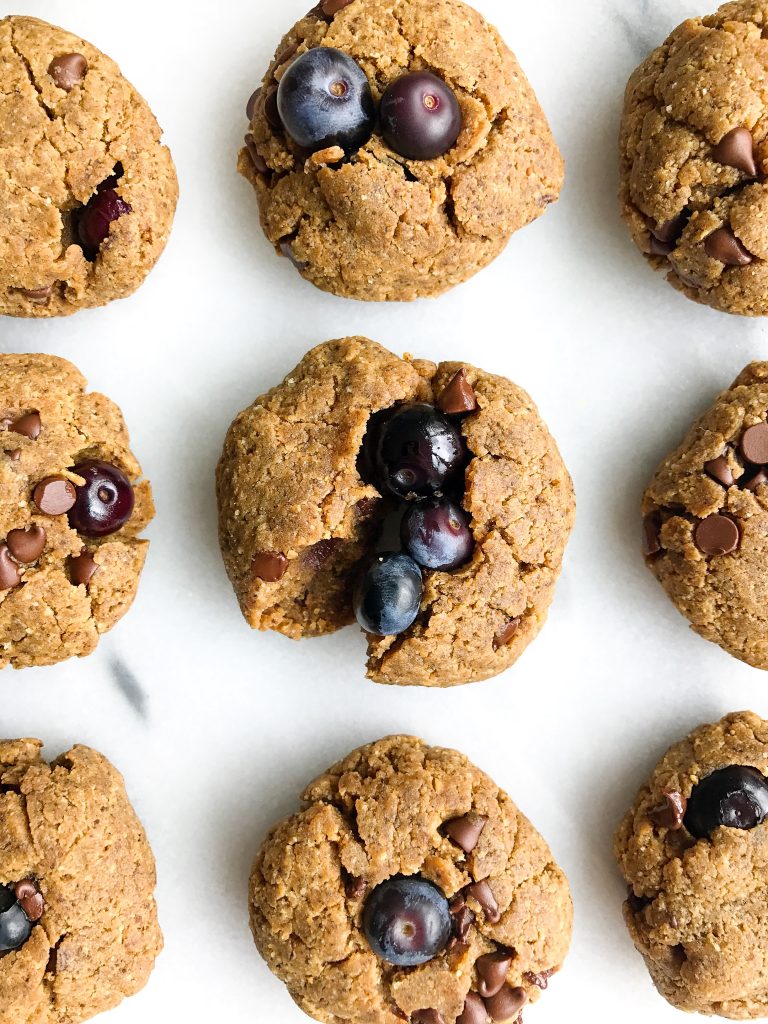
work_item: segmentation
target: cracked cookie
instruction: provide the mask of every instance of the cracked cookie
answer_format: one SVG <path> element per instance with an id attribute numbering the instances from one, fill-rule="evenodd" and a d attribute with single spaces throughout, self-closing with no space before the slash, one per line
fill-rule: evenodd
<path id="1" fill-rule="evenodd" d="M 251 927 L 259 951 L 302 1010 L 317 1020 L 375 1024 L 483 1024 L 518 1020 L 524 1006 L 537 1000 L 566 957 L 571 937 L 572 907 L 568 884 L 542 837 L 494 782 L 456 751 L 428 746 L 418 739 L 396 735 L 359 748 L 308 786 L 302 797 L 305 808 L 272 828 L 255 859 L 250 882 Z"/>
<path id="2" fill-rule="evenodd" d="M 730 714 L 717 724 L 701 726 L 667 752 L 638 796 L 615 836 L 615 853 L 630 893 L 623 912 L 630 934 L 660 993 L 678 1009 L 747 1020 L 768 1015 L 768 910 L 764 887 L 768 864 L 765 817 L 768 811 L 768 723 L 751 713 Z"/>
<path id="3" fill-rule="evenodd" d="M 474 10 L 458 0 L 323 0 L 283 38 L 261 86 L 246 105 L 249 128 L 237 168 L 256 189 L 264 232 L 277 251 L 288 257 L 307 281 L 337 295 L 372 301 L 405 300 L 438 295 L 472 276 L 500 254 L 513 233 L 536 218 L 558 197 L 563 181 L 563 162 L 536 97 L 515 58 L 496 31 Z"/>
<path id="4" fill-rule="evenodd" d="M 113 1007 L 145 986 L 163 944 L 155 904 L 155 862 L 143 829 L 129 801 L 121 775 L 100 753 L 79 745 L 49 764 L 41 758 L 42 742 L 32 739 L 0 741 L 0 1024 L 77 1024 Z"/>
<path id="5" fill-rule="evenodd" d="M 687 20 L 633 73 L 627 88 L 620 138 L 622 212 L 636 243 L 654 268 L 667 271 L 667 281 L 690 298 L 726 312 L 749 316 L 768 315 L 768 187 L 765 180 L 768 167 L 767 99 L 763 85 L 768 68 L 768 2 L 764 0 L 739 0 L 724 5 L 713 16 Z"/>
<path id="6" fill-rule="evenodd" d="M 139 287 L 162 253 L 169 235 L 178 196 L 177 178 L 169 150 L 161 144 L 161 130 L 146 103 L 122 76 L 116 64 L 86 41 L 37 19 L 13 16 L 0 20 L 0 207 L 4 215 L 0 235 L 0 314 L 35 318 L 66 315 L 128 296 Z"/>
<path id="7" fill-rule="evenodd" d="M 740 660 L 760 669 L 768 669 L 768 613 L 764 596 L 768 581 L 768 424 L 768 362 L 755 362 L 746 367 L 730 388 L 718 396 L 712 408 L 696 421 L 679 447 L 663 461 L 642 500 L 644 553 L 649 567 L 695 631 Z"/>
<path id="8" fill-rule="evenodd" d="M 72 364 L 52 356 L 2 354 L 0 362 L 0 668 L 53 664 L 74 656 L 84 656 L 93 652 L 101 636 L 125 614 L 134 599 L 149 543 L 138 536 L 154 515 L 150 484 L 140 479 L 140 468 L 129 448 L 129 438 L 120 410 L 103 395 L 85 392 L 86 381 Z"/>
<path id="9" fill-rule="evenodd" d="M 241 413 L 230 427 L 217 471 L 220 541 L 225 564 L 246 620 L 253 628 L 276 630 L 295 639 L 328 634 L 358 619 L 368 634 L 368 676 L 376 682 L 447 687 L 494 676 L 513 664 L 545 624 L 575 514 L 572 483 L 555 444 L 528 395 L 509 381 L 464 364 L 401 359 L 367 338 L 347 338 L 313 348 L 284 382 Z"/>

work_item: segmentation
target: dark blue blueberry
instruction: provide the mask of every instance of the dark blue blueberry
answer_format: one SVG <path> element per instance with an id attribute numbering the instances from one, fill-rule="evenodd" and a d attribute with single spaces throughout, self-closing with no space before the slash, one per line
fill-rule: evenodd
<path id="1" fill-rule="evenodd" d="M 377 429 L 377 434 L 372 440 L 374 470 L 378 487 L 404 498 L 428 497 L 441 490 L 462 468 L 466 452 L 458 427 L 436 408 L 428 404 L 418 403 L 400 406 Z"/>
<path id="2" fill-rule="evenodd" d="M 443 80 L 429 72 L 421 71 L 405 75 L 391 84 L 382 95 L 379 117 L 382 136 L 392 150 L 405 158 L 416 160 L 431 160 L 445 154 L 455 145 L 463 125 L 461 109 L 455 94 Z"/>
<path id="3" fill-rule="evenodd" d="M 448 571 L 458 568 L 470 559 L 473 549 L 473 538 L 469 525 L 469 517 L 459 505 L 445 497 L 412 504 L 401 522 L 401 540 L 404 548 L 419 565 L 427 569 Z"/>
<path id="4" fill-rule="evenodd" d="M 380 636 L 398 635 L 408 629 L 415 619 L 419 611 L 423 587 L 422 573 L 417 564 L 407 555 L 399 553 L 385 553 L 375 558 L 358 582 L 353 597 L 355 615 L 360 625 L 366 632 Z"/>
<path id="5" fill-rule="evenodd" d="M 374 953 L 383 960 L 396 966 L 409 967 L 423 964 L 434 958 L 447 945 L 452 933 L 452 919 L 447 898 L 434 884 L 418 876 L 395 876 L 374 888 L 365 904 L 363 919 L 364 933 Z"/>
<path id="6" fill-rule="evenodd" d="M 277 95 L 277 107 L 283 127 L 296 144 L 313 152 L 332 146 L 339 146 L 347 152 L 354 151 L 369 140 L 375 125 L 375 106 L 369 83 L 364 71 L 351 57 L 336 48 L 318 47 L 309 50 L 294 61 L 281 79 Z"/>
<path id="7" fill-rule="evenodd" d="M 99 537 L 111 534 L 122 528 L 133 513 L 135 499 L 132 484 L 122 471 L 115 466 L 104 462 L 92 460 L 76 465 L 72 471 L 85 479 L 85 484 L 76 487 L 76 502 L 68 513 L 70 525 L 81 534 L 91 537 Z"/>
<path id="8" fill-rule="evenodd" d="M 30 936 L 33 926 L 27 917 L 18 901 L 13 889 L 5 886 L 0 886 L 0 953 L 7 952 L 20 948 Z"/>
<path id="9" fill-rule="evenodd" d="M 729 766 L 713 773 L 701 780 L 694 789 L 689 799 L 684 820 L 685 827 L 695 838 L 708 838 L 719 826 L 745 830 L 753 829 L 762 823 L 768 815 L 768 780 L 756 769 L 751 767 Z"/>

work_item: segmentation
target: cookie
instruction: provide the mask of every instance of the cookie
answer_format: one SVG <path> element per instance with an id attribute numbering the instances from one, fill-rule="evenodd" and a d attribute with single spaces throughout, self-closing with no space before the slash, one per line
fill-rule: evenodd
<path id="1" fill-rule="evenodd" d="M 768 70 L 768 2 L 764 0 L 738 0 L 724 5 L 712 16 L 684 21 L 634 72 L 627 87 L 621 131 L 621 209 L 635 241 L 653 267 L 666 272 L 669 283 L 690 298 L 726 312 L 748 316 L 768 315 L 768 188 L 764 180 L 768 164 L 767 101 L 761 84 Z"/>
<path id="2" fill-rule="evenodd" d="M 287 33 L 247 111 L 249 127 L 237 167 L 256 189 L 264 232 L 278 253 L 288 257 L 303 277 L 325 291 L 362 300 L 407 300 L 440 294 L 474 275 L 502 251 L 512 234 L 542 214 L 557 199 L 563 183 L 564 164 L 537 99 L 516 59 L 497 32 L 474 9 L 457 0 L 323 0 Z"/>
<path id="3" fill-rule="evenodd" d="M 129 448 L 128 433 L 119 409 L 103 395 L 85 392 L 86 381 L 72 364 L 49 355 L 0 355 L 0 636 L 0 667 L 46 665 L 93 652 L 100 637 L 124 615 L 134 599 L 149 543 L 138 536 L 154 515 L 150 484 L 140 478 L 140 467 Z"/>
<path id="4" fill-rule="evenodd" d="M 764 881 L 768 867 L 768 848 L 765 818 L 768 811 L 768 723 L 749 712 L 729 715 L 718 723 L 698 728 L 666 753 L 637 797 L 615 836 L 615 853 L 630 893 L 623 912 L 631 936 L 661 994 L 678 1009 L 739 1019 L 768 1016 L 768 909 L 764 895 Z"/>
<path id="5" fill-rule="evenodd" d="M 567 955 L 572 927 L 572 907 L 568 884 L 542 837 L 491 779 L 456 751 L 432 747 L 413 737 L 395 736 L 359 748 L 308 786 L 302 797 L 303 809 L 272 828 L 257 855 L 250 880 L 251 927 L 258 950 L 303 1011 L 318 1020 L 376 1024 L 482 1024 L 517 1020 L 524 1005 L 535 1002 Z"/>
<path id="6" fill-rule="evenodd" d="M 449 686 L 494 676 L 514 663 L 541 629 L 553 596 L 574 514 L 573 486 L 556 446 L 528 395 L 511 382 L 459 362 L 435 364 L 396 356 L 366 338 L 349 338 L 323 344 L 310 351 L 282 384 L 256 400 L 230 426 L 217 472 L 220 541 L 225 564 L 246 620 L 254 628 L 276 630 L 295 639 L 331 633 L 358 618 L 368 634 L 368 677 L 379 683 Z M 392 474 L 391 447 L 405 442 L 421 451 L 421 464 L 409 459 Z M 437 563 L 451 568 L 431 568 L 419 545 L 431 532 L 440 540 Z M 441 520 L 432 526 L 406 521 L 426 511 Z"/>
<path id="7" fill-rule="evenodd" d="M 113 1007 L 145 986 L 163 944 L 155 904 L 155 862 L 143 829 L 129 801 L 121 775 L 100 753 L 79 745 L 49 764 L 41 758 L 42 742 L 32 739 L 0 741 L 0 1024 L 76 1024 Z"/>
<path id="8" fill-rule="evenodd" d="M 696 632 L 719 645 L 735 657 L 757 668 L 768 669 L 768 616 L 763 595 L 768 582 L 768 480 L 768 362 L 755 362 L 746 367 L 736 380 L 694 424 L 679 447 L 665 459 L 645 493 L 642 504 L 644 553 L 649 567 Z"/>
<path id="9" fill-rule="evenodd" d="M 178 196 L 176 174 L 169 150 L 161 144 L 161 131 L 147 104 L 124 78 L 116 64 L 89 43 L 65 31 L 33 18 L 13 16 L 0 20 L 0 208 L 4 213 L 0 238 L 0 314 L 41 318 L 66 315 L 128 296 L 139 287 L 163 251 L 169 235 Z"/>

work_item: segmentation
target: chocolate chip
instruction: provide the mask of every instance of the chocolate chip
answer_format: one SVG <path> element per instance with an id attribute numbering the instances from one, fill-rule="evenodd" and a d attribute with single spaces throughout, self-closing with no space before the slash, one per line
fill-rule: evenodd
<path id="1" fill-rule="evenodd" d="M 704 244 L 706 254 L 712 258 L 728 266 L 745 266 L 751 264 L 755 258 L 743 245 L 730 227 L 725 226 L 718 229 L 708 236 Z"/>
<path id="2" fill-rule="evenodd" d="M 40 511 L 47 515 L 54 516 L 62 515 L 69 511 L 74 505 L 76 500 L 76 490 L 71 481 L 62 477 L 48 477 L 38 483 L 33 491 L 33 500 Z"/>
<path id="3" fill-rule="evenodd" d="M 753 493 L 757 491 L 758 487 L 768 482 L 768 473 L 762 468 L 744 484 L 745 488 Z"/>
<path id="4" fill-rule="evenodd" d="M 364 879 L 359 877 L 353 876 L 345 873 L 343 882 L 345 893 L 348 899 L 359 899 L 366 891 L 367 885 Z"/>
<path id="5" fill-rule="evenodd" d="M 719 514 L 709 516 L 698 524 L 694 533 L 694 541 L 701 553 L 708 556 L 725 555 L 731 553 L 738 548 L 740 540 L 740 529 L 734 520 L 727 516 Z"/>
<path id="6" fill-rule="evenodd" d="M 747 428 L 742 437 L 740 445 L 741 453 L 746 460 L 755 465 L 763 465 L 768 463 L 768 424 L 762 422 Z"/>
<path id="7" fill-rule="evenodd" d="M 266 119 L 271 126 L 278 130 L 282 130 L 282 122 L 277 104 L 277 88 L 273 87 L 265 93 L 264 100 L 264 112 Z"/>
<path id="8" fill-rule="evenodd" d="M 421 1009 L 412 1014 L 411 1018 L 412 1024 L 446 1024 L 443 1017 L 436 1009 Z"/>
<path id="9" fill-rule="evenodd" d="M 18 565 L 13 559 L 6 544 L 0 544 L 0 591 L 7 591 L 17 586 L 21 581 L 21 577 Z"/>
<path id="10" fill-rule="evenodd" d="M 288 258 L 295 268 L 300 271 L 306 270 L 309 264 L 301 260 L 295 255 L 293 248 L 293 243 L 295 240 L 295 236 L 291 236 L 280 240 L 278 244 L 281 252 L 286 258 Z"/>
<path id="11" fill-rule="evenodd" d="M 449 906 L 450 912 L 453 918 L 453 929 L 455 942 L 463 944 L 475 919 L 475 915 L 467 905 L 463 896 L 460 894 L 451 901 Z"/>
<path id="12" fill-rule="evenodd" d="M 515 618 L 510 620 L 495 634 L 493 643 L 494 651 L 506 646 L 512 641 L 518 630 L 520 623 L 520 618 Z"/>
<path id="13" fill-rule="evenodd" d="M 283 554 L 272 552 L 260 552 L 255 555 L 252 562 L 252 571 L 255 576 L 265 582 L 277 582 L 283 577 L 288 567 L 288 560 Z"/>
<path id="14" fill-rule="evenodd" d="M 649 239 L 648 246 L 648 254 L 653 256 L 666 257 L 670 255 L 675 249 L 675 242 L 665 242 L 660 240 L 652 233 Z"/>
<path id="15" fill-rule="evenodd" d="M 467 854 L 471 853 L 476 847 L 482 832 L 487 822 L 487 817 L 471 813 L 449 820 L 443 826 L 446 835 L 451 839 Z"/>
<path id="16" fill-rule="evenodd" d="M 644 517 L 643 522 L 643 552 L 646 557 L 651 557 L 661 552 L 662 548 L 660 537 L 661 529 L 661 525 L 657 514 L 651 514 Z"/>
<path id="17" fill-rule="evenodd" d="M 523 976 L 526 981 L 543 991 L 548 988 L 549 979 L 556 973 L 556 969 L 552 968 L 538 973 L 532 972 L 525 972 Z"/>
<path id="18" fill-rule="evenodd" d="M 712 152 L 713 159 L 719 163 L 742 171 L 750 177 L 756 177 L 758 173 L 755 157 L 753 136 L 749 130 L 743 127 L 737 127 L 728 132 L 715 147 Z"/>
<path id="19" fill-rule="evenodd" d="M 512 960 L 511 954 L 504 952 L 495 952 L 480 956 L 474 965 L 479 977 L 478 992 L 484 999 L 496 995 L 505 983 Z"/>
<path id="20" fill-rule="evenodd" d="M 332 17 L 343 9 L 351 4 L 354 0 L 322 0 L 320 7 L 323 13 L 328 17 Z"/>
<path id="21" fill-rule="evenodd" d="M 467 379 L 466 370 L 462 368 L 457 371 L 443 390 L 438 400 L 438 406 L 445 413 L 450 415 L 467 413 L 477 409 L 477 402 L 475 392 Z"/>
<path id="22" fill-rule="evenodd" d="M 18 562 L 25 564 L 31 564 L 37 561 L 44 549 L 46 542 L 46 532 L 40 525 L 34 524 L 25 529 L 17 529 L 10 531 L 7 537 L 8 548 L 13 558 Z"/>
<path id="23" fill-rule="evenodd" d="M 675 249 L 676 245 L 684 230 L 689 218 L 689 212 L 685 210 L 677 216 L 650 228 L 649 250 L 650 255 L 667 256 Z"/>
<path id="24" fill-rule="evenodd" d="M 259 153 L 252 135 L 250 133 L 245 135 L 244 140 L 246 147 L 252 163 L 256 171 L 262 175 L 266 175 L 270 172 L 268 165 Z"/>
<path id="25" fill-rule="evenodd" d="M 258 87 L 251 95 L 246 105 L 246 116 L 249 122 L 252 120 L 255 111 L 256 105 L 262 93 L 262 88 Z"/>
<path id="26" fill-rule="evenodd" d="M 337 552 L 344 542 L 341 538 L 329 538 L 317 542 L 305 551 L 302 556 L 302 566 L 312 572 L 317 572 L 325 565 L 335 552 Z"/>
<path id="27" fill-rule="evenodd" d="M 12 462 L 17 462 L 20 458 L 21 454 L 21 450 L 17 448 L 12 450 L 7 453 L 9 457 Z"/>
<path id="28" fill-rule="evenodd" d="M 37 439 L 41 431 L 41 419 L 38 412 L 33 412 L 20 417 L 11 423 L 8 428 L 11 431 L 33 440 Z"/>
<path id="29" fill-rule="evenodd" d="M 94 557 L 87 549 L 83 549 L 80 555 L 70 557 L 68 562 L 70 579 L 74 585 L 88 587 L 91 580 L 100 567 L 95 561 Z"/>
<path id="30" fill-rule="evenodd" d="M 19 293 L 35 305 L 44 306 L 48 304 L 53 292 L 53 284 L 48 286 L 35 289 L 18 289 Z"/>
<path id="31" fill-rule="evenodd" d="M 656 825 L 675 832 L 682 828 L 687 806 L 687 800 L 679 792 L 665 790 L 662 794 L 664 798 L 664 803 L 652 809 L 649 813 L 650 820 Z"/>
<path id="32" fill-rule="evenodd" d="M 69 92 L 83 80 L 88 70 L 88 62 L 82 54 L 76 53 L 71 53 L 54 58 L 49 66 L 48 71 L 55 84 L 64 91 Z"/>
<path id="33" fill-rule="evenodd" d="M 503 1022 L 515 1020 L 527 1002 L 527 994 L 524 988 L 520 987 L 513 988 L 505 985 L 497 994 L 485 1000 L 486 1009 L 493 1021 Z"/>
<path id="34" fill-rule="evenodd" d="M 488 1018 L 488 1013 L 481 997 L 475 992 L 469 991 L 466 996 L 464 1007 L 463 1011 L 457 1019 L 456 1024 L 487 1024 Z"/>
<path id="35" fill-rule="evenodd" d="M 25 880 L 18 883 L 14 886 L 14 894 L 28 920 L 32 923 L 39 921 L 43 915 L 45 907 L 44 899 L 36 883 L 31 880 Z"/>
<path id="36" fill-rule="evenodd" d="M 500 920 L 501 916 L 497 902 L 490 886 L 487 880 L 482 880 L 473 883 L 467 887 L 466 893 L 475 899 L 483 911 L 486 919 L 491 923 L 496 923 Z"/>
<path id="37" fill-rule="evenodd" d="M 731 487 L 735 482 L 732 470 L 726 455 L 722 455 L 704 463 L 704 470 L 712 479 L 726 487 Z"/>

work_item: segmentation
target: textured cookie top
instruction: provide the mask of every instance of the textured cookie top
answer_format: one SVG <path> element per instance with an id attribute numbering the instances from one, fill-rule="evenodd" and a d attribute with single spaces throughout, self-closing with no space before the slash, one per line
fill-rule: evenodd
<path id="1" fill-rule="evenodd" d="M 768 314 L 768 190 L 763 180 L 768 158 L 767 104 L 764 83 L 768 67 L 768 3 L 763 0 L 740 0 L 725 5 L 713 16 L 687 20 L 637 68 L 628 85 L 621 133 L 622 209 L 636 242 L 658 269 L 672 268 L 668 280 L 690 297 L 729 312 L 747 315 Z"/>
<path id="2" fill-rule="evenodd" d="M 0 1024 L 76 1024 L 112 1007 L 144 987 L 162 945 L 154 898 L 155 864 L 146 836 L 129 802 L 121 775 L 101 754 L 79 745 L 49 765 L 40 756 L 42 744 L 37 740 L 0 741 L 0 885 L 13 885 L 24 879 L 34 879 L 45 901 L 44 912 L 23 947 L 0 957 Z"/>
<path id="3" fill-rule="evenodd" d="M 659 810 L 667 804 L 667 793 L 677 793 L 687 802 L 696 784 L 713 772 L 732 765 L 751 766 L 768 776 L 768 724 L 752 713 L 731 714 L 715 725 L 704 725 L 667 752 L 640 793 L 617 833 L 614 850 L 631 893 L 624 914 L 635 944 L 643 954 L 656 985 L 667 999 L 681 1009 L 741 1019 L 768 1015 L 768 969 L 765 962 L 768 945 L 768 907 L 765 900 L 765 880 L 768 869 L 767 824 L 749 830 L 718 828 L 710 838 L 696 841 L 686 829 L 662 824 Z"/>
<path id="4" fill-rule="evenodd" d="M 70 657 L 87 655 L 95 649 L 99 637 L 121 618 L 134 598 L 148 543 L 137 538 L 154 514 L 149 482 L 139 480 L 140 468 L 130 450 L 128 434 L 120 410 L 103 395 L 85 393 L 86 382 L 74 366 L 64 360 L 44 355 L 0 355 L 0 583 L 0 667 L 52 664 Z M 78 484 L 83 482 L 71 469 L 86 459 L 99 459 L 119 467 L 133 483 L 136 502 L 132 516 L 121 530 L 101 539 L 84 537 L 71 527 L 66 513 L 55 507 L 56 487 L 48 490 L 48 501 L 41 497 L 40 484 L 51 479 Z M 33 559 L 22 550 L 16 564 L 13 560 L 21 532 L 32 529 L 39 542 Z M 97 569 L 85 580 L 83 573 L 87 566 L 79 560 L 85 551 Z"/>
<path id="5" fill-rule="evenodd" d="M 0 229 L 0 312 L 16 316 L 45 317 L 67 314 L 131 294 L 142 282 L 163 250 L 169 234 L 178 195 L 177 179 L 169 151 L 160 142 L 161 132 L 148 106 L 121 74 L 116 64 L 84 40 L 34 18 L 8 17 L 0 21 L 0 208 L 4 212 Z M 131 211 L 114 222 L 97 255 L 86 253 L 76 237 L 78 212 L 116 171 L 121 175 L 116 189 Z"/>
<path id="6" fill-rule="evenodd" d="M 768 478 L 762 464 L 768 465 L 768 446 L 762 452 L 760 442 L 768 433 L 768 362 L 755 362 L 746 367 L 734 383 L 692 427 L 679 447 L 663 461 L 643 498 L 647 563 L 679 609 L 700 635 L 715 642 L 736 657 L 756 667 L 768 670 L 768 613 L 764 596 L 768 580 Z"/>
<path id="7" fill-rule="evenodd" d="M 562 159 L 534 93 L 515 58 L 496 31 L 477 12 L 458 0 L 353 0 L 347 4 L 331 1 L 320 4 L 286 34 L 265 77 L 238 167 L 257 189 L 265 233 L 278 250 L 290 255 L 305 278 L 326 291 L 365 300 L 405 300 L 441 293 L 475 273 L 497 255 L 513 232 L 539 216 L 560 192 L 564 173 Z M 409 71 L 429 70 L 451 86 L 460 104 L 465 125 L 456 145 L 442 158 L 420 162 L 399 156 L 377 135 L 350 156 L 332 150 L 307 157 L 268 117 L 279 80 L 296 57 L 316 46 L 335 47 L 352 57 L 364 69 L 377 102 L 389 84 Z"/>
<path id="8" fill-rule="evenodd" d="M 568 885 L 545 842 L 502 790 L 458 752 L 431 747 L 412 737 L 390 737 L 357 750 L 310 785 L 303 794 L 305 809 L 274 827 L 256 857 L 250 886 L 251 922 L 256 944 L 272 970 L 283 980 L 301 1009 L 318 1020 L 394 1024 L 430 1008 L 447 1024 L 453 1024 L 462 1012 L 468 992 L 478 990 L 477 959 L 492 952 L 513 951 L 506 984 L 523 990 L 533 1002 L 566 957 L 571 935 L 572 908 Z M 420 875 L 469 908 L 470 922 L 461 939 L 432 960 L 415 968 L 395 968 L 376 957 L 361 929 L 363 906 L 372 888 L 395 875 Z M 446 834 L 446 824 L 469 814 L 486 819 L 478 838 L 464 843 L 469 853 Z M 480 902 L 466 887 L 485 881 Z"/>
<path id="9" fill-rule="evenodd" d="M 350 338 L 323 344 L 309 352 L 286 380 L 238 416 L 229 430 L 217 473 L 220 537 L 225 563 L 247 621 L 257 629 L 275 629 L 295 638 L 328 633 L 352 621 L 352 584 L 390 506 L 360 475 L 360 451 L 371 416 L 400 402 L 435 400 L 460 368 L 464 368 L 478 408 L 460 422 L 471 459 L 467 470 L 463 505 L 470 516 L 475 545 L 471 563 L 453 573 L 432 572 L 426 581 L 420 617 L 404 635 L 369 641 L 369 676 L 379 682 L 445 686 L 493 676 L 515 662 L 546 620 L 574 516 L 573 486 L 556 446 L 529 396 L 513 383 L 463 364 L 402 360 L 367 338 Z M 277 574 L 264 573 L 264 555 L 277 555 L 285 561 Z"/>

